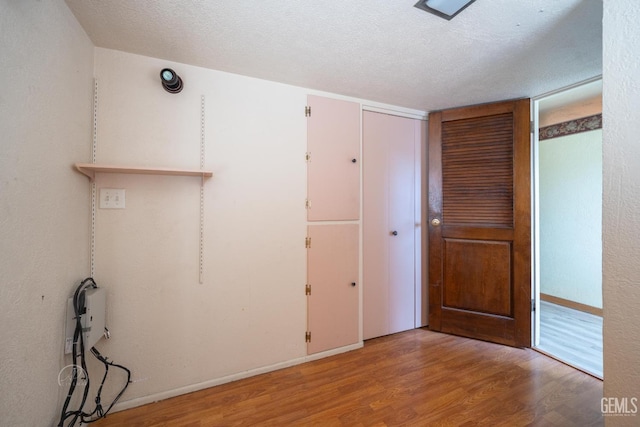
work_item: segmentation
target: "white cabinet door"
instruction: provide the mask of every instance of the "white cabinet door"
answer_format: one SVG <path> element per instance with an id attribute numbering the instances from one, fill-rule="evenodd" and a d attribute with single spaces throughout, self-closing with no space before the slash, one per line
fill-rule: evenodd
<path id="1" fill-rule="evenodd" d="M 417 224 L 419 220 L 416 216 L 416 183 L 421 182 L 416 175 L 416 156 L 418 156 L 423 127 L 421 121 L 412 119 L 365 111 L 363 115 L 363 166 L 364 170 L 363 211 L 363 260 L 364 266 L 363 287 L 363 337 L 368 339 L 414 328 L 422 313 L 416 313 L 416 295 L 420 295 L 420 283 L 416 283 L 416 267 L 420 269 L 420 263 L 416 262 Z"/>
<path id="2" fill-rule="evenodd" d="M 310 241 L 308 250 L 308 284 L 310 291 L 308 298 L 308 330 L 310 337 L 307 347 L 308 354 L 310 354 L 354 344 L 359 341 L 359 252 L 358 248 L 359 228 L 358 224 L 341 224 L 337 225 L 308 225 L 308 237 Z"/>
<path id="3" fill-rule="evenodd" d="M 308 221 L 359 220 L 360 204 L 360 107 L 359 103 L 308 95 L 308 104 L 311 110 L 307 125 L 308 175 Z"/>

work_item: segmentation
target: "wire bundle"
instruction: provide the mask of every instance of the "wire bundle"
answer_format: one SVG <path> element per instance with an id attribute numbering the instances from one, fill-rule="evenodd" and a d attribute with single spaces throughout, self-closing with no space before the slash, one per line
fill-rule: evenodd
<path id="1" fill-rule="evenodd" d="M 96 407 L 89 413 L 83 411 L 89 392 L 90 381 L 86 365 L 84 338 L 82 330 L 81 316 L 86 313 L 85 298 L 85 292 L 89 287 L 98 288 L 93 278 L 89 277 L 83 280 L 76 289 L 73 299 L 74 318 L 76 323 L 73 339 L 72 355 L 73 359 L 72 380 L 61 413 L 58 427 L 64 427 L 64 423 L 69 420 L 67 427 L 75 426 L 76 422 L 80 421 L 80 425 L 94 422 L 105 417 L 125 391 L 131 381 L 131 371 L 123 366 L 112 362 L 100 354 L 96 348 L 92 347 L 90 351 L 105 367 L 105 372 L 95 398 Z M 119 368 L 127 372 L 127 380 L 124 386 L 105 411 L 102 405 L 101 400 L 101 394 L 110 366 Z M 78 360 L 86 379 L 81 404 L 77 410 L 67 410 L 78 383 Z"/>

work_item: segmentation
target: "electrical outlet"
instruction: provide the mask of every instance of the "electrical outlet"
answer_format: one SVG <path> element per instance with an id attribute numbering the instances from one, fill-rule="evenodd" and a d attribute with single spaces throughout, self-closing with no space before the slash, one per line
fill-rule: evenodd
<path id="1" fill-rule="evenodd" d="M 100 188 L 100 209 L 125 209 L 125 189 L 120 189 Z"/>

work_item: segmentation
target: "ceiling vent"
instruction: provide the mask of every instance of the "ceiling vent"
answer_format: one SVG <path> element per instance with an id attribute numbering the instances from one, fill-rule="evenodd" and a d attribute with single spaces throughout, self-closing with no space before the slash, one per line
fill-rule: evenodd
<path id="1" fill-rule="evenodd" d="M 445 19 L 450 20 L 475 1 L 476 0 L 421 0 L 415 4 L 415 7 L 433 14 Z"/>

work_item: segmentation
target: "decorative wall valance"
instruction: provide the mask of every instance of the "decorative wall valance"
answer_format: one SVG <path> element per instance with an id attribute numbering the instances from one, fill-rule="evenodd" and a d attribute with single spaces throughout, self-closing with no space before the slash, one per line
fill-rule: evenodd
<path id="1" fill-rule="evenodd" d="M 602 128 L 602 114 L 594 115 L 578 119 L 568 121 L 544 127 L 539 129 L 539 140 L 543 140 L 594 130 Z"/>

